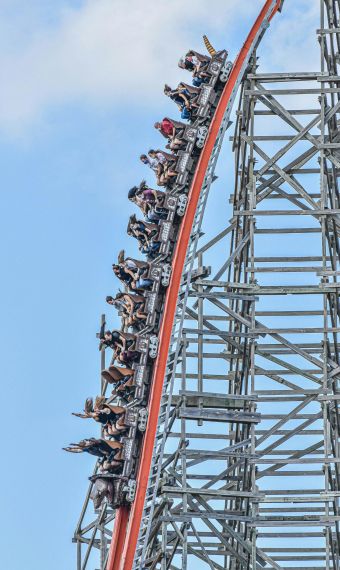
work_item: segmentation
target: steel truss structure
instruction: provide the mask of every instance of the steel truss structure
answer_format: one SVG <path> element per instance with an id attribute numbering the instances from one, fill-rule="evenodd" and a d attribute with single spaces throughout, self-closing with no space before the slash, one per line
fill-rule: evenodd
<path id="1" fill-rule="evenodd" d="M 243 74 L 233 145 L 235 160 L 235 185 L 231 198 L 230 222 L 215 235 L 204 236 L 205 206 L 223 138 L 229 123 L 230 110 L 225 114 L 201 190 L 184 267 L 172 335 L 146 497 L 133 564 L 133 570 L 205 570 L 287 570 L 340 570 L 340 494 L 339 399 L 340 357 L 338 344 L 339 322 L 339 247 L 340 211 L 338 178 L 340 171 L 340 142 L 338 118 L 340 111 L 340 0 L 320 0 L 320 29 L 316 32 L 320 47 L 320 71 L 260 74 L 255 52 Z M 74 538 L 78 546 L 78 570 L 89 568 L 112 570 L 120 566 L 108 564 L 114 514 L 105 504 L 95 518 L 88 519 L 88 493 Z M 93 550 L 100 554 L 94 567 Z M 105 366 L 105 356 L 102 352 L 102 370 Z"/>
<path id="2" fill-rule="evenodd" d="M 90 483 L 75 530 L 73 540 L 77 547 L 77 556 L 76 569 L 80 570 L 92 568 L 96 570 L 105 570 L 107 566 L 109 548 L 111 540 L 113 523 L 115 516 L 115 512 L 104 502 L 100 509 L 94 513 L 90 497 L 93 485 Z M 106 367 L 106 357 L 105 350 L 103 347 L 101 351 L 100 368 L 100 394 L 108 398 L 110 393 L 107 382 L 102 379 L 101 373 Z M 106 317 L 102 314 L 100 325 L 101 327 L 106 321 Z M 96 464 L 93 474 L 97 474 L 98 465 Z"/>

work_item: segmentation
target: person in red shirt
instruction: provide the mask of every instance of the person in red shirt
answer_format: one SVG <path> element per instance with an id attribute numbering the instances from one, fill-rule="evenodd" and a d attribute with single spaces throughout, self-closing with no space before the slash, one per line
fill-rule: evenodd
<path id="1" fill-rule="evenodd" d="M 174 136 L 176 131 L 174 124 L 171 120 L 166 117 L 161 121 L 163 122 L 159 123 L 156 123 L 155 126 L 166 138 L 170 138 Z"/>
<path id="2" fill-rule="evenodd" d="M 170 118 L 165 117 L 161 122 L 156 122 L 154 126 L 164 137 L 168 139 L 169 143 L 166 148 L 173 150 L 178 150 L 183 146 L 183 142 L 181 139 L 183 135 L 185 127 L 183 123 L 169 119 Z"/>

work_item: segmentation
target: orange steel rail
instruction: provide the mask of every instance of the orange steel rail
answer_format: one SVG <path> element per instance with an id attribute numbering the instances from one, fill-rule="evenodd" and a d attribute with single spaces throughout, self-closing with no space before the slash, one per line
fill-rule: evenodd
<path id="1" fill-rule="evenodd" d="M 144 506 L 146 492 L 152 459 L 153 448 L 157 427 L 163 385 L 172 330 L 185 258 L 197 205 L 211 154 L 221 125 L 226 108 L 231 99 L 245 60 L 259 31 L 273 4 L 273 0 L 267 0 L 255 22 L 240 52 L 237 57 L 211 123 L 208 135 L 198 163 L 188 198 L 188 206 L 180 228 L 173 259 L 171 280 L 167 291 L 164 310 L 159 335 L 159 353 L 155 362 L 150 397 L 149 416 L 141 453 L 140 466 L 137 481 L 136 497 L 131 507 L 124 506 L 118 509 L 115 522 L 107 566 L 107 570 L 132 570 L 134 558 Z M 282 0 L 277 0 L 276 4 L 269 15 L 269 21 L 273 18 L 282 5 Z"/>

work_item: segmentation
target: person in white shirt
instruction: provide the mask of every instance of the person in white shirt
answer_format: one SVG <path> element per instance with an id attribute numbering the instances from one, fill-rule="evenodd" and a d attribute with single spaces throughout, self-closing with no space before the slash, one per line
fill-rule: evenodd
<path id="1" fill-rule="evenodd" d="M 150 159 L 147 155 L 143 154 L 140 157 L 141 162 L 146 165 L 148 166 L 157 173 L 158 169 L 158 163 L 156 160 Z"/>

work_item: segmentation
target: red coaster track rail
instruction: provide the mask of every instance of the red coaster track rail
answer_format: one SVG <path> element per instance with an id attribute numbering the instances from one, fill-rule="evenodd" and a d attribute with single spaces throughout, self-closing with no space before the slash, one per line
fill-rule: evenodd
<path id="1" fill-rule="evenodd" d="M 151 390 L 148 422 L 141 454 L 140 469 L 138 475 L 136 495 L 135 500 L 131 507 L 121 507 L 117 511 L 107 566 L 107 570 L 128 570 L 132 569 L 144 504 L 158 419 L 163 384 L 172 330 L 183 269 L 184 264 L 197 205 L 212 151 L 227 107 L 232 102 L 244 68 L 244 63 L 251 57 L 254 42 L 266 19 L 270 21 L 281 8 L 283 4 L 282 0 L 267 0 L 264 5 L 236 59 L 213 118 L 211 122 L 209 132 L 195 174 L 189 194 L 186 213 L 182 222 L 173 259 L 171 280 L 167 292 L 163 317 L 159 335 L 159 353 L 155 364 Z"/>

